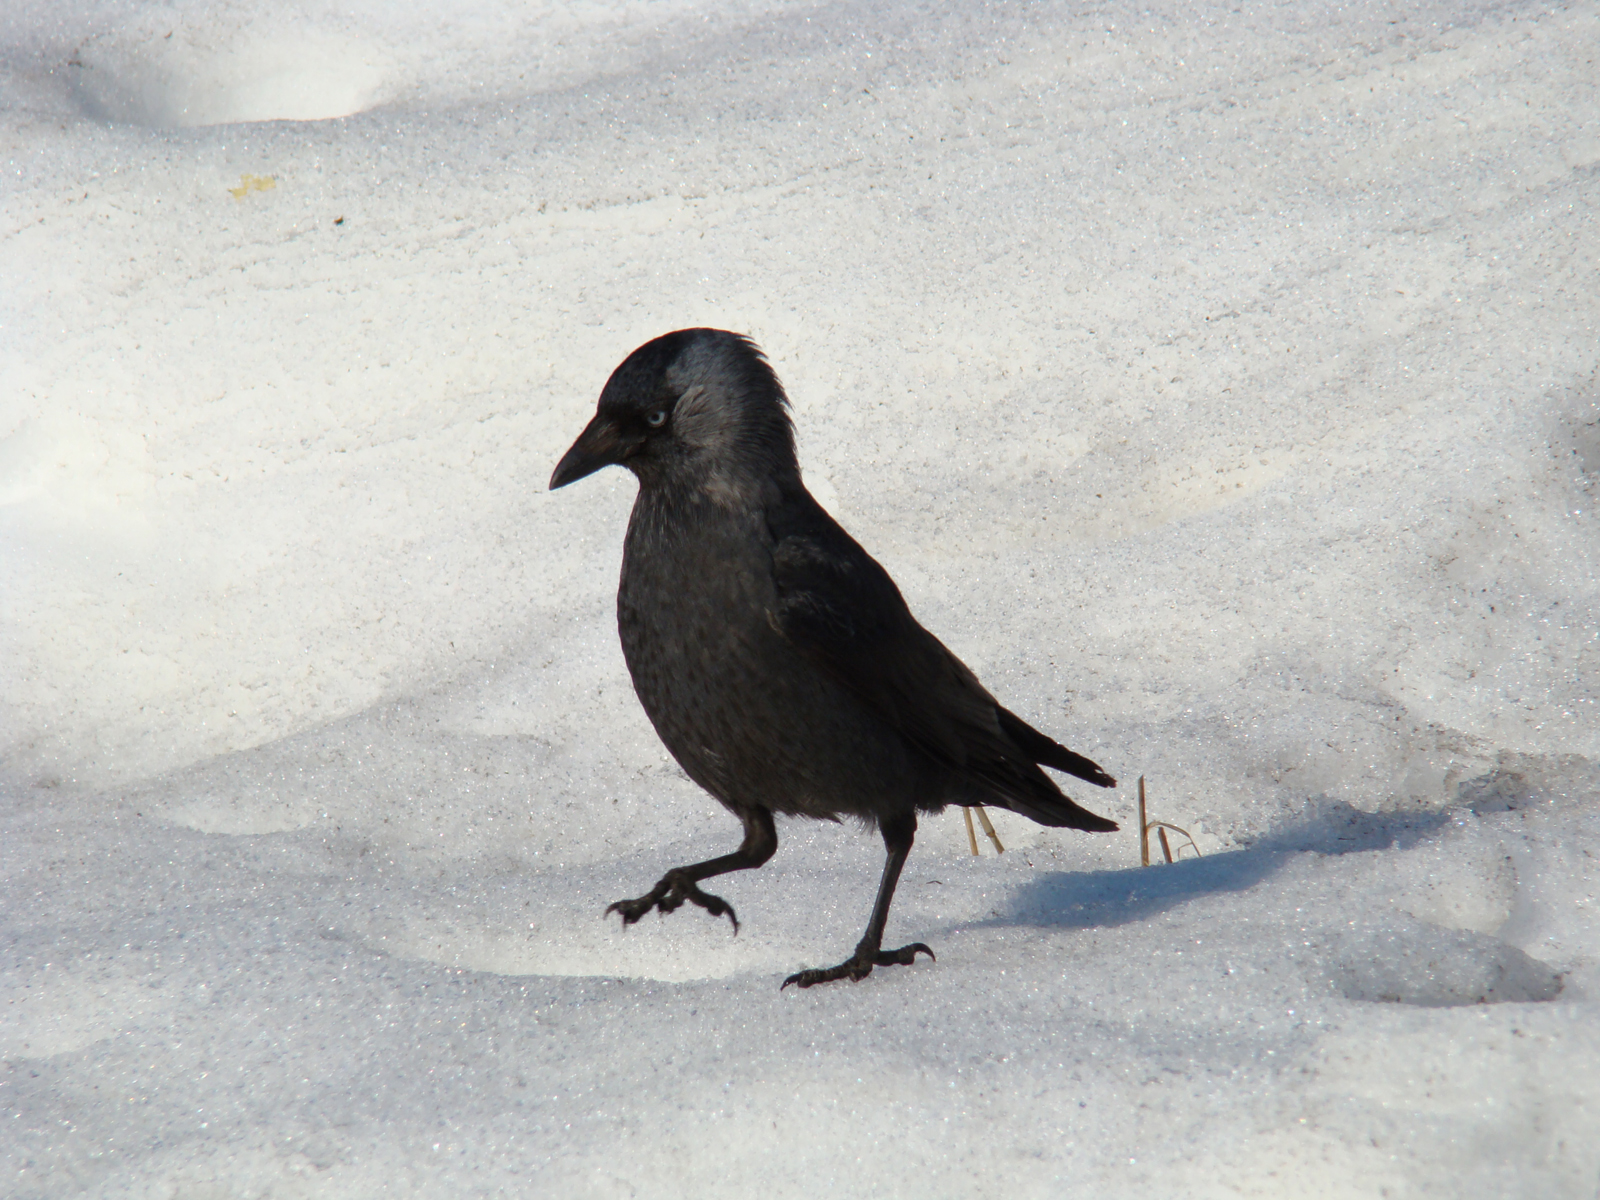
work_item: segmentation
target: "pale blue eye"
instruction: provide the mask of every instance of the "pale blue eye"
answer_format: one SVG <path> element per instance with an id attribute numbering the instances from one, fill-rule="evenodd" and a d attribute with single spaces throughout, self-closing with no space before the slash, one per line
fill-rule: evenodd
<path id="1" fill-rule="evenodd" d="M 653 428 L 658 428 L 664 425 L 667 419 L 667 412 L 663 409 L 656 409 L 647 414 L 646 419 L 647 424 Z"/>

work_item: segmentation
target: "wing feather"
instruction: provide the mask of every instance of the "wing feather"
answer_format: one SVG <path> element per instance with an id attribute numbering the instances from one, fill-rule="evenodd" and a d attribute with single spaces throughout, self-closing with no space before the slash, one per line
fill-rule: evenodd
<path id="1" fill-rule="evenodd" d="M 1047 824 L 1102 830 L 1117 828 L 1114 823 L 1087 812 L 1068 799 L 1035 764 L 1041 762 L 1104 787 L 1116 782 L 1096 765 L 1031 728 L 1000 705 L 963 663 L 914 619 L 890 575 L 803 491 L 767 509 L 777 599 L 770 617 L 774 628 L 928 758 L 962 775 L 999 803 Z"/>

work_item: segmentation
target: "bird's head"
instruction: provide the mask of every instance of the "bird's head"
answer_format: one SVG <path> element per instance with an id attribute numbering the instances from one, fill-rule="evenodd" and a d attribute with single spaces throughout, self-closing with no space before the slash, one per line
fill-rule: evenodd
<path id="1" fill-rule="evenodd" d="M 752 499 L 765 485 L 798 476 L 793 431 L 783 388 L 759 348 L 745 336 L 719 330 L 700 328 L 675 331 L 640 346 L 615 369 L 600 395 L 597 414 L 558 463 L 549 483 L 554 490 L 608 465 L 621 464 L 634 472 L 644 489 L 667 486 L 701 490 L 721 503 L 736 504 Z"/>

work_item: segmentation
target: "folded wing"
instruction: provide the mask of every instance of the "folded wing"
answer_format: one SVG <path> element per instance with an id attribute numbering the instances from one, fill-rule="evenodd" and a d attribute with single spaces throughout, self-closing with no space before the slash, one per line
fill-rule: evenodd
<path id="1" fill-rule="evenodd" d="M 957 773 L 990 803 L 1012 809 L 1042 824 L 1096 831 L 1116 830 L 1117 824 L 1087 811 L 1065 796 L 1037 764 L 1044 764 L 1100 786 L 1113 787 L 1116 781 L 1092 761 L 1063 747 L 1002 707 L 960 660 L 914 619 L 889 574 L 804 492 L 790 495 L 767 511 L 777 597 L 771 620 L 775 629 L 927 757 Z"/>

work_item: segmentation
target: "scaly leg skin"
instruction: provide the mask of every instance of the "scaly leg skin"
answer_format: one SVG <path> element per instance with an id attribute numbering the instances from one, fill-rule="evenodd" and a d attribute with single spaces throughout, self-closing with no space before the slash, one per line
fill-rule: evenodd
<path id="1" fill-rule="evenodd" d="M 733 925 L 734 933 L 738 932 L 739 924 L 733 908 L 721 898 L 705 892 L 698 887 L 692 872 L 695 868 L 676 868 L 665 875 L 646 896 L 612 903 L 606 910 L 606 915 L 616 912 L 621 914 L 624 927 L 636 922 L 653 909 L 658 909 L 664 914 L 674 911 L 687 899 L 716 916 L 728 916 Z"/>
<path id="2" fill-rule="evenodd" d="M 606 915 L 616 911 L 621 914 L 624 928 L 636 922 L 654 908 L 665 914 L 674 911 L 686 900 L 704 908 L 713 916 L 728 916 L 737 935 L 739 923 L 732 907 L 720 898 L 703 891 L 697 885 L 700 880 L 733 871 L 758 868 L 771 858 L 778 846 L 771 812 L 761 807 L 736 812 L 744 826 L 744 839 L 738 850 L 715 859 L 670 870 L 646 896 L 614 903 L 607 908 Z"/>
<path id="3" fill-rule="evenodd" d="M 793 983 L 805 989 L 817 984 L 845 979 L 857 982 L 870 974 L 874 966 L 913 964 L 919 951 L 936 961 L 933 951 L 925 944 L 916 943 L 886 952 L 881 947 L 889 909 L 899 877 L 914 840 L 916 818 L 913 812 L 907 815 L 880 820 L 880 828 L 887 848 L 887 857 L 872 915 L 866 932 L 851 959 L 832 968 L 803 970 L 788 977 L 781 986 L 780 991 Z"/>
<path id="4" fill-rule="evenodd" d="M 913 964 L 917 953 L 926 953 L 931 960 L 937 961 L 934 953 L 925 943 L 914 943 L 895 950 L 874 950 L 864 938 L 852 958 L 832 968 L 803 970 L 788 977 L 781 986 L 780 991 L 793 983 L 803 989 L 817 984 L 845 979 L 857 982 L 870 974 L 874 966 Z"/>

